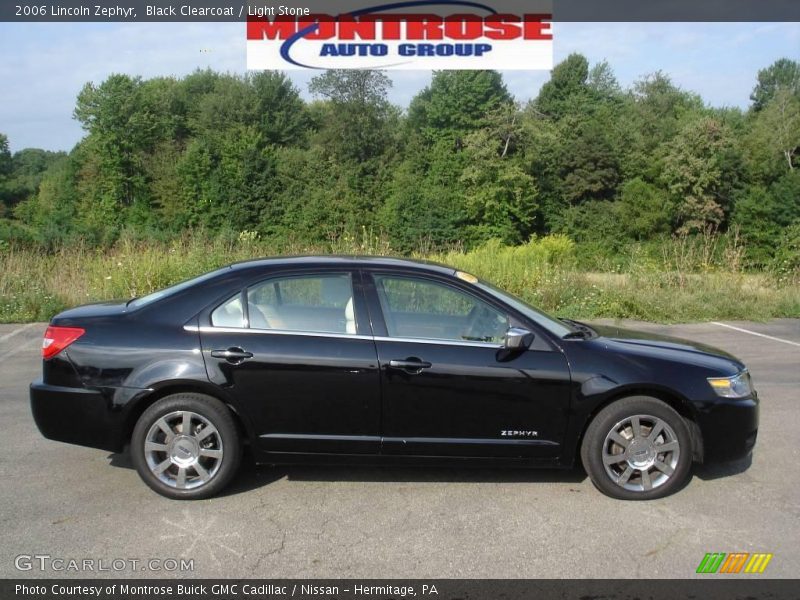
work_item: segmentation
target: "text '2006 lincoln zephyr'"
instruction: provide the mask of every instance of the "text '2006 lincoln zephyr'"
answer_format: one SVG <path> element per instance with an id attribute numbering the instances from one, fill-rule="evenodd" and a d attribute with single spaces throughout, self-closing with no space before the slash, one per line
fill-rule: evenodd
<path id="1" fill-rule="evenodd" d="M 609 496 L 624 499 L 653 499 L 675 492 L 688 480 L 693 462 L 735 459 L 749 454 L 756 441 L 759 402 L 744 364 L 722 351 L 688 342 L 551 317 L 469 274 L 440 265 L 389 258 L 333 257 L 288 257 L 241 262 L 129 302 L 95 304 L 68 310 L 52 318 L 43 343 L 43 376 L 30 389 L 33 416 L 42 434 L 50 439 L 115 451 L 128 446 L 140 478 L 156 492 L 175 499 L 207 498 L 222 490 L 235 474 L 246 444 L 259 464 L 302 462 L 469 464 L 485 466 L 572 467 L 579 458 L 595 486 Z"/>

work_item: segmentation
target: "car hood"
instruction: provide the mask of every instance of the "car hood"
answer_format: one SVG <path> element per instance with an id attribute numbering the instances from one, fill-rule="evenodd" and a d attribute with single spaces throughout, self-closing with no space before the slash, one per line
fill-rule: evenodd
<path id="1" fill-rule="evenodd" d="M 739 372 L 745 365 L 736 357 L 725 351 L 715 347 L 692 341 L 663 335 L 611 326 L 591 325 L 607 343 L 612 344 L 620 351 L 626 347 L 637 350 L 656 356 L 666 358 L 679 356 L 685 360 L 708 366 L 725 366 Z"/>

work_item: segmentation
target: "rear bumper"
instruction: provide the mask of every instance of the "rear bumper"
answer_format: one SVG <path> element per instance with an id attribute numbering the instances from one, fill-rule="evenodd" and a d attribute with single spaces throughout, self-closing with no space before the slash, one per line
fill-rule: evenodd
<path id="1" fill-rule="evenodd" d="M 30 385 L 30 400 L 33 417 L 38 428 L 44 437 L 53 440 L 117 452 L 122 449 L 122 433 L 123 419 L 121 413 L 110 410 L 109 401 L 98 391 L 89 389 L 54 386 L 35 381 Z"/>
<path id="2" fill-rule="evenodd" d="M 756 442 L 759 420 L 759 405 L 757 395 L 750 398 L 734 400 L 722 399 L 702 410 L 698 416 L 698 424 L 702 433 L 704 462 L 717 462 L 734 460 L 742 458 L 751 452 Z"/>

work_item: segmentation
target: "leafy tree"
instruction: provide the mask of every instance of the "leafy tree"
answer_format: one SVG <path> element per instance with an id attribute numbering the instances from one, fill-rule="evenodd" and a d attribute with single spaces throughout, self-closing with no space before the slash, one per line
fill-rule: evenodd
<path id="1" fill-rule="evenodd" d="M 767 68 L 759 70 L 757 78 L 758 81 L 750 97 L 753 103 L 752 107 L 754 111 L 759 111 L 766 107 L 776 96 L 783 89 L 796 97 L 800 97 L 800 62 L 785 58 L 781 58 Z"/>
<path id="2" fill-rule="evenodd" d="M 777 247 L 773 258 L 770 265 L 771 269 L 780 277 L 779 281 L 789 285 L 797 285 L 797 274 L 800 273 L 800 222 L 796 222 L 785 229 L 777 239 Z"/>
<path id="3" fill-rule="evenodd" d="M 181 179 L 178 172 L 178 167 L 182 158 L 182 148 L 176 140 L 168 140 L 160 143 L 148 154 L 142 158 L 142 167 L 147 175 L 150 200 L 150 204 L 154 213 L 154 221 L 160 224 L 159 229 L 170 233 L 180 231 L 188 225 L 186 218 L 186 205 L 182 196 Z"/>
<path id="4" fill-rule="evenodd" d="M 387 127 L 392 111 L 387 98 L 388 90 L 391 86 L 391 81 L 383 72 L 363 70 L 338 70 L 326 72 L 313 78 L 309 85 L 309 92 L 328 100 L 325 125 L 321 132 L 322 142 L 332 155 L 346 160 L 365 161 L 381 155 L 389 145 L 390 136 Z"/>
<path id="5" fill-rule="evenodd" d="M 619 226 L 628 237 L 638 240 L 650 239 L 660 234 L 669 233 L 673 217 L 670 203 L 666 193 L 661 189 L 639 178 L 635 178 L 626 182 L 622 187 L 620 197 L 614 211 L 619 220 Z"/>
<path id="6" fill-rule="evenodd" d="M 196 135 L 207 137 L 216 135 L 238 127 L 253 124 L 259 119 L 258 110 L 258 103 L 255 91 L 246 81 L 239 77 L 227 74 L 218 77 L 214 82 L 211 92 L 204 94 L 196 100 L 197 104 L 197 110 L 195 120 L 195 129 Z"/>
<path id="7" fill-rule="evenodd" d="M 79 238 L 95 244 L 110 244 L 119 236 L 167 236 L 194 227 L 235 238 L 244 230 L 299 244 L 329 242 L 379 227 L 386 232 L 394 249 L 409 251 L 458 244 L 473 246 L 491 238 L 514 244 L 551 231 L 565 232 L 605 255 L 632 240 L 647 241 L 677 230 L 690 232 L 734 226 L 749 244 L 751 264 L 766 265 L 775 260 L 775 239 L 800 219 L 798 172 L 800 112 L 795 61 L 780 60 L 760 73 L 751 111 L 707 107 L 698 96 L 680 89 L 663 73 L 650 74 L 623 91 L 606 61 L 593 65 L 576 53 L 558 65 L 536 99 L 520 110 L 496 71 L 437 72 L 404 113 L 388 101 L 389 78 L 376 71 L 331 71 L 314 78 L 309 88 L 316 100 L 306 103 L 286 76 L 275 71 L 240 76 L 200 70 L 182 78 L 115 75 L 81 89 L 74 112 L 87 134 L 69 155 L 30 149 L 10 155 L 6 137 L 0 135 L 0 235 L 52 247 Z"/>
<path id="8" fill-rule="evenodd" d="M 250 82 L 254 90 L 259 126 L 265 144 L 288 145 L 304 145 L 308 131 L 309 121 L 305 105 L 300 97 L 299 91 L 285 74 L 275 71 L 259 72 L 252 76 Z"/>
<path id="9" fill-rule="evenodd" d="M 773 219 L 776 208 L 774 201 L 767 189 L 759 186 L 754 186 L 747 189 L 738 199 L 731 221 L 741 234 L 748 250 L 748 257 L 752 262 L 763 264 L 769 259 L 774 241 L 780 234 L 782 227 Z"/>
<path id="10" fill-rule="evenodd" d="M 51 249 L 68 241 L 74 227 L 78 192 L 75 186 L 75 173 L 76 163 L 68 158 L 62 157 L 51 165 L 43 177 L 37 194 L 19 203 L 14 210 L 15 217 L 27 225 L 31 225 L 36 240 L 46 248 Z"/>
<path id="11" fill-rule="evenodd" d="M 757 152 L 767 160 L 773 162 L 780 158 L 783 169 L 794 170 L 798 163 L 800 152 L 800 96 L 794 94 L 787 89 L 780 89 L 756 116 L 752 131 L 753 140 L 758 148 Z"/>
<path id="12" fill-rule="evenodd" d="M 769 188 L 758 186 L 752 186 L 743 192 L 737 201 L 732 219 L 733 224 L 738 228 L 745 242 L 752 262 L 762 265 L 767 264 L 775 252 L 776 242 L 787 227 L 800 222 L 800 171 L 793 171 L 786 174 Z"/>
<path id="13" fill-rule="evenodd" d="M 485 129 L 471 134 L 467 140 L 468 163 L 460 180 L 466 185 L 466 206 L 468 219 L 467 238 L 471 244 L 475 244 L 495 238 L 510 244 L 517 244 L 526 240 L 532 231 L 538 207 L 536 200 L 536 190 L 533 178 L 525 172 L 513 157 L 503 152 L 507 142 Z"/>
<path id="14" fill-rule="evenodd" d="M 88 146 L 96 151 L 97 176 L 101 179 L 98 192 L 103 196 L 103 203 L 110 209 L 116 203 L 128 206 L 133 203 L 136 191 L 137 175 L 136 153 L 144 147 L 147 136 L 142 130 L 142 124 L 146 122 L 139 111 L 141 104 L 141 79 L 122 75 L 113 75 L 98 86 L 88 82 L 79 93 L 74 116 L 91 135 Z"/>
<path id="15" fill-rule="evenodd" d="M 422 246 L 437 247 L 457 242 L 463 238 L 466 209 L 460 178 L 466 163 L 466 154 L 454 152 L 448 140 L 440 140 L 429 150 L 424 170 L 410 158 L 404 161 L 395 171 L 393 179 L 389 187 L 387 200 L 380 213 L 380 221 L 388 234 L 393 247 L 406 252 L 417 250 Z"/>
<path id="16" fill-rule="evenodd" d="M 0 133 L 0 177 L 4 177 L 9 175 L 12 169 L 11 156 L 8 139 L 5 134 Z"/>
<path id="17" fill-rule="evenodd" d="M 704 231 L 708 226 L 717 227 L 722 225 L 729 210 L 736 184 L 733 170 L 728 168 L 734 148 L 730 130 L 713 117 L 703 117 L 684 126 L 679 135 L 668 144 L 662 176 L 664 182 L 676 201 L 681 231 L 688 232 Z"/>
<path id="18" fill-rule="evenodd" d="M 530 103 L 521 116 L 523 159 L 527 172 L 533 177 L 537 184 L 540 208 L 535 227 L 537 233 L 545 233 L 556 228 L 566 204 L 563 199 L 561 171 L 562 158 L 568 129 L 564 123 L 545 118 Z"/>
<path id="19" fill-rule="evenodd" d="M 6 135 L 0 133 L 0 218 L 5 214 L 6 207 L 9 203 L 8 199 L 9 193 L 7 186 L 6 180 L 12 169 L 11 155 L 9 149 L 8 139 Z"/>
<path id="20" fill-rule="evenodd" d="M 591 199 L 598 200 L 612 198 L 615 194 L 619 179 L 619 168 L 616 150 L 609 139 L 601 122 L 595 119 L 577 123 L 572 129 L 572 133 L 562 152 L 561 172 L 563 200 L 572 205 Z"/>
<path id="21" fill-rule="evenodd" d="M 53 152 L 37 149 L 24 149 L 17 152 L 11 157 L 10 166 L 5 184 L 0 184 L 0 200 L 10 208 L 36 193 L 43 175 L 55 162 L 67 156 L 62 152 Z"/>
<path id="22" fill-rule="evenodd" d="M 555 66 L 552 72 L 551 79 L 543 85 L 535 102 L 536 109 L 541 113 L 549 117 L 557 119 L 561 118 L 570 112 L 572 107 L 584 100 L 588 92 L 589 65 L 587 59 L 579 54 L 571 54 L 562 62 Z"/>
<path id="23" fill-rule="evenodd" d="M 598 97 L 610 99 L 618 97 L 623 93 L 617 79 L 610 65 L 607 61 L 602 61 L 591 68 L 588 75 L 587 81 L 587 85 L 590 91 Z"/>
<path id="24" fill-rule="evenodd" d="M 434 140 L 444 137 L 457 141 L 465 134 L 483 127 L 487 124 L 487 117 L 494 112 L 511 104 L 511 98 L 498 72 L 489 70 L 478 71 L 439 71 L 434 73 L 431 84 L 414 98 L 409 107 L 409 121 L 415 129 L 424 133 L 429 140 Z"/>

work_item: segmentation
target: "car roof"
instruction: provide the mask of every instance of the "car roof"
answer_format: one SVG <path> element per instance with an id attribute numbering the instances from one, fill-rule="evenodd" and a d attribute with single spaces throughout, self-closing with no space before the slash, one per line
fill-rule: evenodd
<path id="1" fill-rule="evenodd" d="M 241 269 L 261 267 L 289 267 L 293 266 L 306 267 L 329 267 L 338 265 L 349 268 L 367 267 L 372 268 L 410 269 L 426 271 L 441 274 L 452 275 L 457 271 L 453 268 L 430 261 L 405 259 L 396 257 L 374 256 L 330 255 L 300 255 L 294 256 L 271 257 L 247 260 L 231 264 L 231 269 Z"/>

